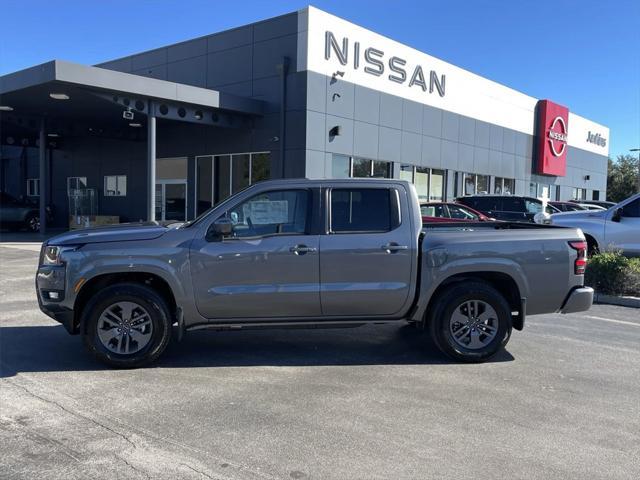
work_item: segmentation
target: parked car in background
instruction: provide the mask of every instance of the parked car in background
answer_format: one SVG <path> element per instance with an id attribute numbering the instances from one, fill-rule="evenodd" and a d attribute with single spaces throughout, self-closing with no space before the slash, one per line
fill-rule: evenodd
<path id="1" fill-rule="evenodd" d="M 0 224 L 3 228 L 18 229 L 25 229 L 31 232 L 38 232 L 40 228 L 40 221 L 39 206 L 37 202 L 26 199 L 18 199 L 5 192 L 0 192 Z M 52 220 L 52 211 L 49 205 L 46 209 L 48 221 Z"/>
<path id="2" fill-rule="evenodd" d="M 589 204 L 579 203 L 578 205 L 586 210 L 590 210 L 601 211 L 606 210 L 608 209 L 604 207 L 599 205 L 593 204 Z"/>
<path id="3" fill-rule="evenodd" d="M 319 328 L 356 326 L 371 323 L 407 321 L 429 331 L 436 345 L 452 359 L 476 363 L 491 358 L 507 344 L 513 328 L 522 330 L 527 315 L 557 312 L 570 313 L 590 309 L 594 290 L 584 286 L 586 243 L 580 230 L 518 223 L 433 224 L 423 227 L 415 187 L 408 181 L 377 179 L 313 180 L 296 179 L 259 182 L 234 195 L 191 222 L 169 228 L 155 224 L 102 227 L 59 235 L 43 243 L 35 282 L 40 309 L 63 324 L 70 333 L 80 334 L 89 351 L 103 362 L 115 367 L 135 367 L 150 363 L 162 354 L 174 333 L 197 332 L 202 329 L 235 330 L 246 328 Z"/>
<path id="4" fill-rule="evenodd" d="M 537 198 L 511 195 L 470 195 L 457 198 L 456 202 L 472 208 L 482 213 L 487 216 L 498 220 L 511 221 L 534 222 L 536 215 L 543 212 L 543 206 L 542 201 Z M 547 204 L 546 213 L 550 215 L 561 211 L 551 205 Z"/>
<path id="5" fill-rule="evenodd" d="M 429 202 L 420 204 L 421 214 L 423 223 L 454 222 L 461 221 L 466 222 L 489 221 L 494 220 L 481 213 L 470 208 L 453 202 Z"/>
<path id="6" fill-rule="evenodd" d="M 606 210 L 591 210 L 576 212 L 559 213 L 551 216 L 551 224 L 579 228 L 585 233 L 589 251 L 592 254 L 601 251 L 612 251 L 621 250 L 626 256 L 640 256 L 640 194 L 637 194 Z"/>
<path id="7" fill-rule="evenodd" d="M 584 205 L 586 204 L 591 205 L 597 205 L 602 207 L 606 209 L 610 208 L 616 205 L 616 204 L 617 203 L 608 201 L 600 200 L 577 200 L 573 199 L 568 202 L 573 203 Z"/>
<path id="8" fill-rule="evenodd" d="M 554 201 L 550 201 L 549 204 L 557 209 L 562 212 L 575 211 L 582 211 L 586 210 L 586 208 L 578 204 L 572 202 Z"/>

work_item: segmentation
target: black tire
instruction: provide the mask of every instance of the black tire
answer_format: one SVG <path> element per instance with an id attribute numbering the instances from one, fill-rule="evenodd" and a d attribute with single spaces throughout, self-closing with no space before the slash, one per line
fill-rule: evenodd
<path id="1" fill-rule="evenodd" d="M 455 360 L 470 363 L 477 363 L 487 361 L 506 346 L 511 335 L 512 327 L 511 310 L 503 295 L 491 286 L 483 282 L 475 281 L 468 281 L 454 284 L 440 294 L 432 308 L 428 317 L 428 325 L 431 336 L 438 348 L 446 355 Z M 467 348 L 454 339 L 450 322 L 456 309 L 461 307 L 466 302 L 475 300 L 488 304 L 495 312 L 497 325 L 497 331 L 494 337 L 481 348 Z"/>
<path id="2" fill-rule="evenodd" d="M 40 223 L 39 214 L 34 213 L 30 213 L 25 219 L 24 225 L 27 230 L 32 233 L 38 233 L 40 229 Z"/>
<path id="3" fill-rule="evenodd" d="M 147 365 L 156 360 L 163 352 L 170 342 L 172 331 L 172 319 L 166 303 L 156 291 L 144 285 L 132 283 L 122 283 L 107 287 L 94 296 L 87 304 L 82 312 L 81 323 L 81 330 L 85 347 L 100 361 L 112 367 L 121 368 L 135 368 Z M 107 348 L 100 339 L 98 332 L 98 325 L 100 317 L 107 308 L 118 302 L 131 302 L 137 304 L 147 312 L 151 320 L 151 329 L 150 338 L 145 346 L 136 352 L 128 354 L 118 353 Z"/>

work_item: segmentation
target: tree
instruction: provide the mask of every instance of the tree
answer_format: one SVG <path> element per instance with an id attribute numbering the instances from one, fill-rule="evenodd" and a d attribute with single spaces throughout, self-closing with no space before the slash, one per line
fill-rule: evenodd
<path id="1" fill-rule="evenodd" d="M 625 199 L 638 192 L 638 177 L 639 173 L 638 166 L 638 159 L 630 155 L 618 155 L 616 162 L 609 158 L 608 161 L 607 200 L 616 202 L 616 203 Z"/>

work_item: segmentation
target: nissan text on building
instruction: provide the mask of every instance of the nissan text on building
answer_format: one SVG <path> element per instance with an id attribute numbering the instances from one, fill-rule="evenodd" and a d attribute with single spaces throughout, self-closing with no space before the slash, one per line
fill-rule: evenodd
<path id="1" fill-rule="evenodd" d="M 11 195 L 30 197 L 55 208 L 54 227 L 73 227 L 102 222 L 191 219 L 245 186 L 264 179 L 287 177 L 330 178 L 379 176 L 412 180 L 421 199 L 434 201 L 483 192 L 566 199 L 605 199 L 609 129 L 569 111 L 567 107 L 526 95 L 312 7 L 287 15 L 92 66 L 56 60 L 0 77 L 1 133 L 2 154 L 0 188 Z"/>

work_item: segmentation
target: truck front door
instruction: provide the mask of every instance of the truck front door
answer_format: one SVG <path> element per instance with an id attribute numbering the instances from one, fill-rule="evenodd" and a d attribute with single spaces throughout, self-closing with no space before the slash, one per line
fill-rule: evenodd
<path id="1" fill-rule="evenodd" d="M 342 188 L 336 185 L 325 193 L 328 205 L 327 226 L 328 233 L 320 237 L 320 266 L 322 314 L 326 316 L 383 315 L 393 315 L 401 311 L 407 304 L 412 280 L 416 273 L 413 266 L 417 254 L 407 202 L 407 196 L 404 189 L 384 185 L 361 188 Z"/>
<path id="2" fill-rule="evenodd" d="M 301 188 L 272 190 L 259 193 L 230 207 L 222 216 L 233 224 L 232 233 L 223 238 L 212 233 L 212 225 L 204 238 L 193 240 L 190 260 L 194 293 L 198 310 L 207 319 L 284 317 L 320 316 L 319 280 L 319 232 L 312 232 L 311 214 L 314 195 L 319 198 L 319 190 Z"/>

